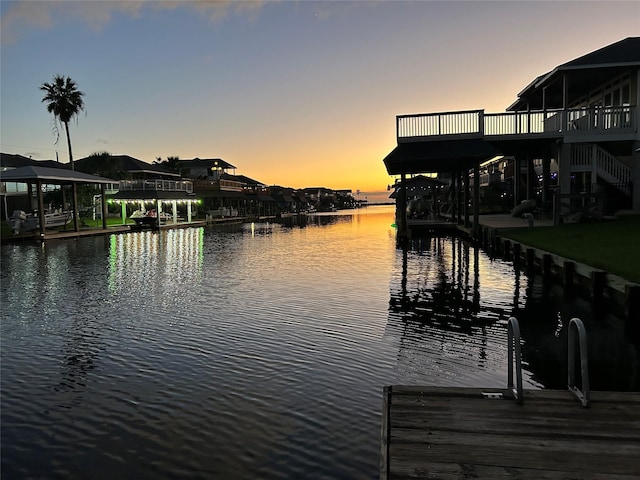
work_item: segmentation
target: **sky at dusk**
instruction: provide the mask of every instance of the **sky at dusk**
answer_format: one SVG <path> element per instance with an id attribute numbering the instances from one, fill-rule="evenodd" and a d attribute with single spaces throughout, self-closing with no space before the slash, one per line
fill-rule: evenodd
<path id="1" fill-rule="evenodd" d="M 640 35 L 640 1 L 564 2 L 294 1 L 234 2 L 180 1 L 1 1 L 1 151 L 44 159 L 69 160 L 64 135 L 57 144 L 39 86 L 59 74 L 71 76 L 85 94 L 86 112 L 70 125 L 75 159 L 99 152 L 130 155 L 150 163 L 158 157 L 221 158 L 237 167 L 236 173 L 264 182 L 297 188 L 316 186 L 366 192 L 383 191 L 394 180 L 387 175 L 382 160 L 395 146 L 395 116 L 401 114 L 477 109 L 500 113 L 516 99 L 516 94 L 536 77 L 565 62 L 626 37 Z"/>

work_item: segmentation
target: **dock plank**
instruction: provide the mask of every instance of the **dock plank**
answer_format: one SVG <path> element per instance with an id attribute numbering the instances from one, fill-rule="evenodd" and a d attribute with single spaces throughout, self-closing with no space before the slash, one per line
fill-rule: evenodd
<path id="1" fill-rule="evenodd" d="M 466 478 L 484 478 L 563 479 L 640 478 L 640 393 L 592 392 L 592 407 L 584 409 L 570 392 L 544 390 L 526 391 L 524 406 L 513 401 L 506 390 L 392 386 L 384 389 L 381 453 L 381 479 L 423 478 L 433 479 Z M 503 399 L 486 399 L 482 392 L 503 393 Z"/>

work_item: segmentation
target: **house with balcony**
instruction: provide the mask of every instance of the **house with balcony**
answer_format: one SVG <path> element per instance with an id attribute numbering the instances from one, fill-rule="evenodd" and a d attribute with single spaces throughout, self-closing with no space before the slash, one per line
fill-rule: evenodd
<path id="1" fill-rule="evenodd" d="M 181 175 L 158 164 L 151 164 L 127 155 L 113 155 L 105 152 L 88 156 L 74 162 L 76 170 L 118 180 L 118 184 L 112 185 L 108 193 L 111 211 L 117 211 L 117 215 L 121 216 L 123 224 L 127 223 L 128 218 L 139 219 L 140 216 L 153 213 L 153 221 L 150 226 L 158 226 L 158 220 L 175 224 L 186 219 L 191 223 L 193 214 L 192 207 L 197 205 L 192 181 L 181 179 Z"/>
<path id="2" fill-rule="evenodd" d="M 236 216 L 243 211 L 244 198 L 243 191 L 243 181 L 230 172 L 236 170 L 235 166 L 220 158 L 209 158 L 205 159 L 196 158 L 189 160 L 178 160 L 179 168 L 185 178 L 193 182 L 195 193 L 202 201 L 204 210 L 211 216 L 231 216 L 230 211 Z"/>
<path id="3" fill-rule="evenodd" d="M 234 175 L 236 168 L 235 166 L 220 158 L 215 158 L 201 159 L 196 157 L 196 158 L 189 160 L 180 160 L 177 162 L 182 173 L 185 177 L 189 177 L 193 179 L 212 181 L 216 181 L 224 174 L 230 174 L 232 170 Z"/>
<path id="4" fill-rule="evenodd" d="M 453 216 L 460 223 L 469 223 L 469 203 L 474 206 L 474 225 L 477 225 L 479 194 L 482 173 L 512 181 L 514 207 L 524 200 L 535 199 L 539 209 L 550 212 L 559 220 L 576 208 L 585 208 L 590 201 L 608 204 L 610 208 L 626 208 L 640 212 L 640 135 L 638 129 L 640 90 L 640 37 L 629 37 L 563 64 L 537 77 L 518 94 L 516 100 L 502 113 L 489 113 L 479 110 L 400 115 L 396 117 L 397 146 L 383 159 L 389 175 L 400 175 L 400 185 L 409 176 L 422 173 L 435 173 L 450 180 L 452 194 Z M 398 204 L 400 208 L 403 196 L 399 195 Z"/>

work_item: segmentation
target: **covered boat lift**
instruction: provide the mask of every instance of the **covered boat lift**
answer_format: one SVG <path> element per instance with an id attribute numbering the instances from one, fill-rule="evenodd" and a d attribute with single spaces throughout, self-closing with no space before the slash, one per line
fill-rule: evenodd
<path id="1" fill-rule="evenodd" d="M 406 178 L 407 174 L 433 173 L 451 173 L 451 187 L 457 200 L 452 211 L 452 220 L 456 221 L 466 227 L 470 227 L 468 203 L 469 197 L 469 172 L 473 171 L 474 184 L 473 219 L 473 229 L 477 229 L 479 222 L 479 171 L 481 163 L 502 155 L 498 149 L 481 138 L 462 138 L 425 141 L 421 137 L 398 139 L 398 145 L 383 159 L 389 175 L 400 175 L 401 179 L 397 200 L 398 220 L 398 232 L 401 237 L 409 237 L 409 231 L 407 225 L 407 205 Z"/>
<path id="2" fill-rule="evenodd" d="M 45 239 L 45 213 L 42 186 L 49 185 L 72 186 L 72 193 L 73 227 L 75 232 L 80 232 L 80 225 L 78 213 L 78 201 L 77 186 L 87 184 L 100 185 L 101 191 L 102 223 L 102 229 L 107 231 L 107 205 L 105 196 L 106 186 L 118 182 L 106 178 L 61 168 L 57 168 L 34 166 L 25 166 L 0 172 L 0 182 L 9 182 L 26 183 L 30 202 L 33 197 L 33 186 L 36 186 L 40 238 Z"/>
<path id="3" fill-rule="evenodd" d="M 191 181 L 183 180 L 174 180 L 154 179 L 152 180 L 143 180 L 121 181 L 119 191 L 110 199 L 120 205 L 123 225 L 127 223 L 127 206 L 137 207 L 141 211 L 147 211 L 147 204 L 155 212 L 155 216 L 147 217 L 142 217 L 145 221 L 140 218 L 134 219 L 139 228 L 146 227 L 160 230 L 163 224 L 161 217 L 165 211 L 164 206 L 171 206 L 171 217 L 167 218 L 165 224 L 174 227 L 178 225 L 189 226 L 203 222 L 193 222 L 191 206 L 200 202 L 193 192 L 193 185 Z M 179 204 L 186 204 L 186 221 L 179 222 L 177 209 Z"/>

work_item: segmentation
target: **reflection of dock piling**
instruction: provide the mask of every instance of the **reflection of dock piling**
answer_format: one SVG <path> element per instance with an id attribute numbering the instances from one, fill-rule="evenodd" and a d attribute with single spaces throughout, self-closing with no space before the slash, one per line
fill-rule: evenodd
<path id="1" fill-rule="evenodd" d="M 640 393 L 591 392 L 591 408 L 583 408 L 569 391 L 538 390 L 525 392 L 525 405 L 519 405 L 511 399 L 506 389 L 483 389 L 391 386 L 384 389 L 381 453 L 381 479 L 408 478 L 514 478 L 529 479 L 552 478 L 622 478 L 637 478 L 640 454 Z"/>
<path id="2" fill-rule="evenodd" d="M 411 219 L 407 221 L 406 237 L 411 238 L 413 232 L 417 237 L 421 232 L 436 233 L 447 233 L 451 232 L 469 239 L 475 239 L 475 243 L 483 248 L 492 255 L 499 256 L 512 261 L 517 269 L 525 268 L 528 273 L 540 272 L 545 279 L 554 279 L 562 284 L 566 294 L 586 294 L 594 303 L 607 305 L 609 309 L 633 322 L 633 331 L 640 331 L 637 319 L 640 318 L 640 285 L 634 283 L 617 276 L 542 250 L 504 238 L 500 234 L 502 230 L 523 226 L 523 220 L 509 215 L 481 215 L 477 229 L 463 226 L 450 221 L 442 215 L 440 220 L 425 220 Z M 535 227 L 552 226 L 553 222 L 549 219 L 536 220 Z"/>

